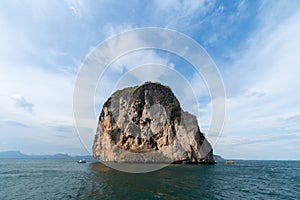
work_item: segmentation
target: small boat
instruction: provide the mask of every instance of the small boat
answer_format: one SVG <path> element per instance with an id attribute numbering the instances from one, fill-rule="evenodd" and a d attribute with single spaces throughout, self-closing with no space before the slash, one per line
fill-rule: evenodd
<path id="1" fill-rule="evenodd" d="M 230 160 L 226 160 L 225 164 L 234 164 L 234 161 Z"/>
<path id="2" fill-rule="evenodd" d="M 79 164 L 86 163 L 87 161 L 85 159 L 81 159 L 76 162 Z"/>

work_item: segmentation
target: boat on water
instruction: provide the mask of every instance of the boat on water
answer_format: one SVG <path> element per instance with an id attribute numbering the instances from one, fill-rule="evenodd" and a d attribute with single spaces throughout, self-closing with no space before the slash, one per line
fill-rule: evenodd
<path id="1" fill-rule="evenodd" d="M 76 162 L 79 164 L 86 163 L 87 161 L 85 159 L 81 159 Z"/>
<path id="2" fill-rule="evenodd" d="M 225 164 L 234 164 L 234 161 L 230 160 L 226 160 Z"/>

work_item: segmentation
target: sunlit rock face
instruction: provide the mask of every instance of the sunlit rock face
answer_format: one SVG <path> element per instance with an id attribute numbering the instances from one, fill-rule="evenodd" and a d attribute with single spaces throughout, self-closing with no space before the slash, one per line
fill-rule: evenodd
<path id="1" fill-rule="evenodd" d="M 212 147 L 200 131 L 196 117 L 182 110 L 179 102 L 169 87 L 157 83 L 147 82 L 140 86 L 131 87 L 116 91 L 104 104 L 100 115 L 96 134 L 94 139 L 93 148 L 93 153 L 94 157 L 101 161 L 151 163 L 214 163 Z"/>

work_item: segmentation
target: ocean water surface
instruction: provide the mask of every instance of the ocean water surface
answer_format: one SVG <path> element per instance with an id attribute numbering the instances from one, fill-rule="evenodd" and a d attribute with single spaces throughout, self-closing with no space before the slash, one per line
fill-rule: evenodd
<path id="1" fill-rule="evenodd" d="M 102 199 L 300 199 L 300 161 L 238 161 L 233 165 L 226 165 L 222 162 L 215 165 L 173 165 L 154 172 L 139 174 L 133 174 L 121 172 L 111 169 L 99 163 L 94 163 L 78 164 L 72 160 L 56 160 L 38 159 L 28 160 L 2 159 L 0 162 L 0 199 Z"/>

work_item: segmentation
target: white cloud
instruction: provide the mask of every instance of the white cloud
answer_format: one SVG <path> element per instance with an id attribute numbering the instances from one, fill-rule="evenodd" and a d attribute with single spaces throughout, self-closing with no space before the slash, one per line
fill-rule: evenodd
<path id="1" fill-rule="evenodd" d="M 291 120 L 278 120 L 291 116 L 298 115 L 300 108 L 299 104 L 300 100 L 300 95 L 298 91 L 300 84 L 299 73 L 300 75 L 300 63 L 299 59 L 300 45 L 299 33 L 300 31 L 300 10 L 295 10 L 287 16 L 279 10 L 270 11 L 271 7 L 264 5 L 260 12 L 261 25 L 257 31 L 251 37 L 248 44 L 249 46 L 244 52 L 240 52 L 236 58 L 235 66 L 225 73 L 225 85 L 227 86 L 228 98 L 227 120 L 224 133 L 230 140 L 236 138 L 245 138 L 242 140 L 251 142 L 254 138 L 259 138 L 264 134 L 270 134 L 275 137 L 284 137 L 288 135 L 287 129 L 292 126 L 296 132 L 295 122 Z M 265 144 L 261 143 L 251 143 L 251 148 L 253 152 L 249 149 L 248 155 L 253 155 L 257 153 L 254 147 L 260 148 Z M 300 135 L 296 134 L 295 137 L 285 139 L 285 143 L 293 143 Z M 270 146 L 270 150 L 266 150 L 269 154 L 275 147 L 275 143 L 281 144 L 279 139 Z M 271 13 L 276 14 L 276 18 L 272 18 L 266 17 Z M 224 138 L 220 138 L 220 146 L 224 142 Z M 236 144 L 242 144 L 238 140 Z M 238 155 L 233 152 L 232 155 Z M 274 6 L 277 7 L 279 3 Z"/>
<path id="2" fill-rule="evenodd" d="M 244 51 L 237 51 L 234 57 L 236 61 L 227 68 L 224 74 L 228 97 L 227 121 L 224 132 L 224 138 L 234 141 L 237 146 L 252 137 L 268 134 L 273 131 L 279 136 L 299 130 L 299 106 L 300 96 L 297 91 L 299 87 L 300 62 L 298 58 L 300 42 L 299 5 L 296 1 L 286 3 L 282 1 L 272 2 L 262 2 L 258 15 L 252 17 L 257 19 L 257 31 L 249 30 L 231 29 L 236 21 L 248 13 L 248 1 L 241 1 L 233 7 L 233 12 L 224 13 L 227 7 L 221 3 L 217 8 L 215 2 L 199 1 L 154 1 L 155 10 L 152 3 L 145 5 L 146 13 L 137 12 L 138 8 L 126 8 L 119 13 L 127 13 L 129 18 L 137 14 L 140 18 L 132 23 L 120 18 L 112 18 L 113 14 L 109 8 L 110 3 L 100 3 L 101 9 L 84 4 L 80 1 L 69 1 L 63 2 L 42 2 L 38 1 L 21 3 L 13 2 L 9 10 L 0 3 L 0 24 L 1 34 L 0 41 L 1 45 L 0 50 L 0 119 L 7 129 L 0 131 L 14 133 L 15 138 L 19 138 L 18 133 L 23 131 L 21 123 L 33 128 L 26 128 L 26 135 L 29 145 L 31 140 L 44 142 L 53 141 L 68 146 L 73 140 L 62 140 L 61 130 L 70 130 L 73 125 L 72 98 L 74 79 L 74 70 L 79 63 L 76 57 L 83 57 L 84 48 L 78 51 L 78 47 L 95 45 L 103 35 L 110 36 L 136 27 L 145 25 L 167 27 L 190 33 L 196 38 L 201 37 L 210 46 L 218 45 L 218 41 L 225 39 L 235 32 L 253 31 L 249 38 Z M 159 75 L 167 74 L 168 70 L 148 71 L 147 75 L 137 68 L 141 64 L 158 63 L 176 69 L 176 63 L 170 63 L 168 58 L 161 55 L 154 51 L 150 50 L 146 52 L 126 55 L 118 60 L 111 68 L 103 78 L 100 84 L 103 90 L 96 102 L 103 102 L 110 94 L 122 74 L 128 73 L 132 79 L 127 83 L 138 82 L 150 79 L 155 80 L 160 80 Z M 200 102 L 200 112 L 199 123 L 207 129 L 210 122 L 211 103 L 201 105 L 201 98 L 207 97 L 206 88 L 201 78 L 196 75 L 190 80 L 193 89 Z M 106 47 L 110 49 L 110 57 L 117 55 L 127 47 L 143 45 L 145 40 L 137 35 L 132 35 L 126 41 L 111 43 Z M 192 93 L 189 87 L 183 88 L 178 84 L 176 91 L 183 90 L 182 95 L 178 92 L 178 96 L 188 110 L 194 110 L 197 105 L 184 98 Z M 251 154 L 257 153 L 255 147 L 262 149 L 263 143 L 255 142 L 240 152 Z M 293 138 L 286 139 L 284 143 L 294 143 L 299 135 L 295 134 Z M 223 150 L 229 154 L 228 146 L 224 147 L 222 138 L 219 143 Z M 236 147 L 230 154 L 235 156 L 240 148 Z M 275 138 L 270 145 L 271 150 L 275 148 Z M 86 15 L 93 16 L 92 20 L 87 18 L 81 23 Z M 86 121 L 89 126 L 93 126 L 94 122 Z M 190 50 L 183 48 L 182 55 Z M 171 41 L 166 37 L 165 46 Z M 18 128 L 13 129 L 13 125 L 19 124 Z M 166 84 L 170 83 L 169 79 L 164 79 Z M 90 74 L 89 79 L 98 74 Z M 34 110 L 34 115 L 27 114 Z M 2 136 L 3 141 L 10 142 Z M 16 10 L 17 14 L 8 11 Z M 100 51 L 97 56 L 102 57 Z M 99 64 L 108 64 L 103 61 Z M 74 42 L 81 43 L 76 46 Z M 10 106 L 9 101 L 15 106 Z M 119 8 L 112 11 L 117 12 Z M 70 38 L 74 39 L 66 42 Z"/>
<path id="3" fill-rule="evenodd" d="M 92 10 L 90 7 L 92 5 L 90 1 L 76 0 L 65 0 L 66 3 L 72 15 L 76 18 L 91 17 L 93 15 Z M 101 2 L 101 4 L 105 3 L 106 2 Z"/>
<path id="4" fill-rule="evenodd" d="M 10 103 L 14 106 L 18 108 L 20 108 L 24 110 L 29 113 L 33 114 L 33 110 L 34 104 L 26 100 L 24 96 L 16 94 L 17 95 L 14 95 L 10 96 Z"/>
<path id="5" fill-rule="evenodd" d="M 135 28 L 138 28 L 136 27 L 135 27 L 131 24 L 116 24 L 108 23 L 104 26 L 103 30 L 106 37 L 108 38 L 121 33 L 126 31 L 131 30 Z"/>
<path id="6" fill-rule="evenodd" d="M 0 69 L 0 80 L 7 84 L 0 84 L 0 118 L 2 121 L 9 122 L 4 124 L 1 129 L 2 135 L 0 140 L 7 141 L 7 145 L 19 144 L 12 141 L 14 137 L 16 142 L 22 138 L 26 141 L 28 147 L 20 144 L 20 148 L 28 149 L 32 146 L 31 152 L 36 152 L 43 151 L 42 146 L 38 147 L 38 144 L 47 143 L 47 148 L 53 145 L 52 148 L 59 143 L 62 145 L 56 149 L 63 152 L 68 146 L 74 148 L 76 152 L 83 148 L 79 142 L 75 129 L 72 129 L 73 123 L 72 98 L 74 75 L 62 73 L 58 73 L 50 72 L 46 69 L 28 66 L 21 66 L 17 63 L 14 65 L 3 65 L 2 62 Z M 20 129 L 24 127 L 19 124 L 24 124 L 28 127 L 25 131 Z M 64 135 L 71 139 L 61 139 Z M 5 136 L 10 133 L 10 139 Z M 35 115 L 27 115 L 32 112 Z M 59 120 L 59 124 L 55 123 Z M 22 136 L 18 133 L 22 132 Z M 35 142 L 36 144 L 29 144 Z"/>
<path id="7" fill-rule="evenodd" d="M 191 14 L 197 10 L 201 7 L 205 5 L 205 1 L 201 0 L 202 1 L 187 1 L 171 0 L 168 0 L 164 1 L 157 1 L 155 2 L 157 9 L 165 10 L 166 9 L 174 10 L 184 14 L 185 15 Z"/>
<path id="8" fill-rule="evenodd" d="M 1 28 L 0 47 L 0 104 L 1 138 L 2 143 L 0 149 L 7 149 L 14 148 L 22 150 L 25 149 L 31 153 L 35 153 L 39 152 L 46 153 L 47 149 L 51 149 L 55 153 L 70 148 L 77 152 L 81 151 L 83 148 L 78 140 L 77 133 L 70 128 L 73 124 L 72 98 L 73 86 L 75 77 L 74 72 L 79 62 L 76 58 L 78 54 L 77 50 L 71 51 L 67 40 L 75 36 L 68 34 L 68 30 L 72 29 L 74 22 L 69 20 L 72 16 L 66 12 L 68 8 L 64 2 L 56 1 L 51 2 L 37 1 L 25 1 L 23 2 L 0 2 L 0 30 Z M 64 134 L 74 138 L 63 140 L 61 136 Z M 61 123 L 58 125 L 48 126 L 57 121 Z M 59 142 L 62 146 L 56 146 Z"/>
<path id="9" fill-rule="evenodd" d="M 214 1 L 207 1 L 203 0 L 197 1 L 186 1 L 172 0 L 162 1 L 156 0 L 154 3 L 156 9 L 156 13 L 154 13 L 154 15 L 158 15 L 160 19 L 158 20 L 163 20 L 165 25 L 165 27 L 172 28 L 186 28 L 191 25 L 191 20 L 200 14 L 202 16 L 203 16 L 210 10 L 211 10 L 214 5 Z"/>
<path id="10" fill-rule="evenodd" d="M 228 159 L 233 158 L 247 159 L 251 159 L 258 160 L 256 159 L 281 160 L 287 160 L 291 159 L 294 160 L 298 160 L 298 153 L 300 149 L 299 145 L 300 139 L 300 132 L 294 132 L 281 135 L 263 134 L 257 135 L 253 135 L 253 137 L 237 135 L 228 137 L 226 136 L 221 136 L 219 144 L 215 146 L 214 153 L 221 153 L 223 157 Z"/>
<path id="11" fill-rule="evenodd" d="M 154 63 L 159 64 L 166 66 L 171 67 L 173 63 L 170 63 L 168 59 L 164 56 L 159 56 L 155 50 L 138 50 L 125 55 L 124 55 L 114 62 L 111 66 L 112 69 L 117 71 L 119 72 L 123 72 L 123 70 L 129 71 L 129 70 L 133 69 L 142 65 Z M 153 76 L 157 76 L 158 75 L 152 74 Z"/>
<path id="12" fill-rule="evenodd" d="M 192 79 L 191 80 L 192 87 L 195 89 L 195 92 L 198 98 L 209 96 L 209 93 L 202 76 L 198 73 L 195 72 L 193 75 Z"/>

